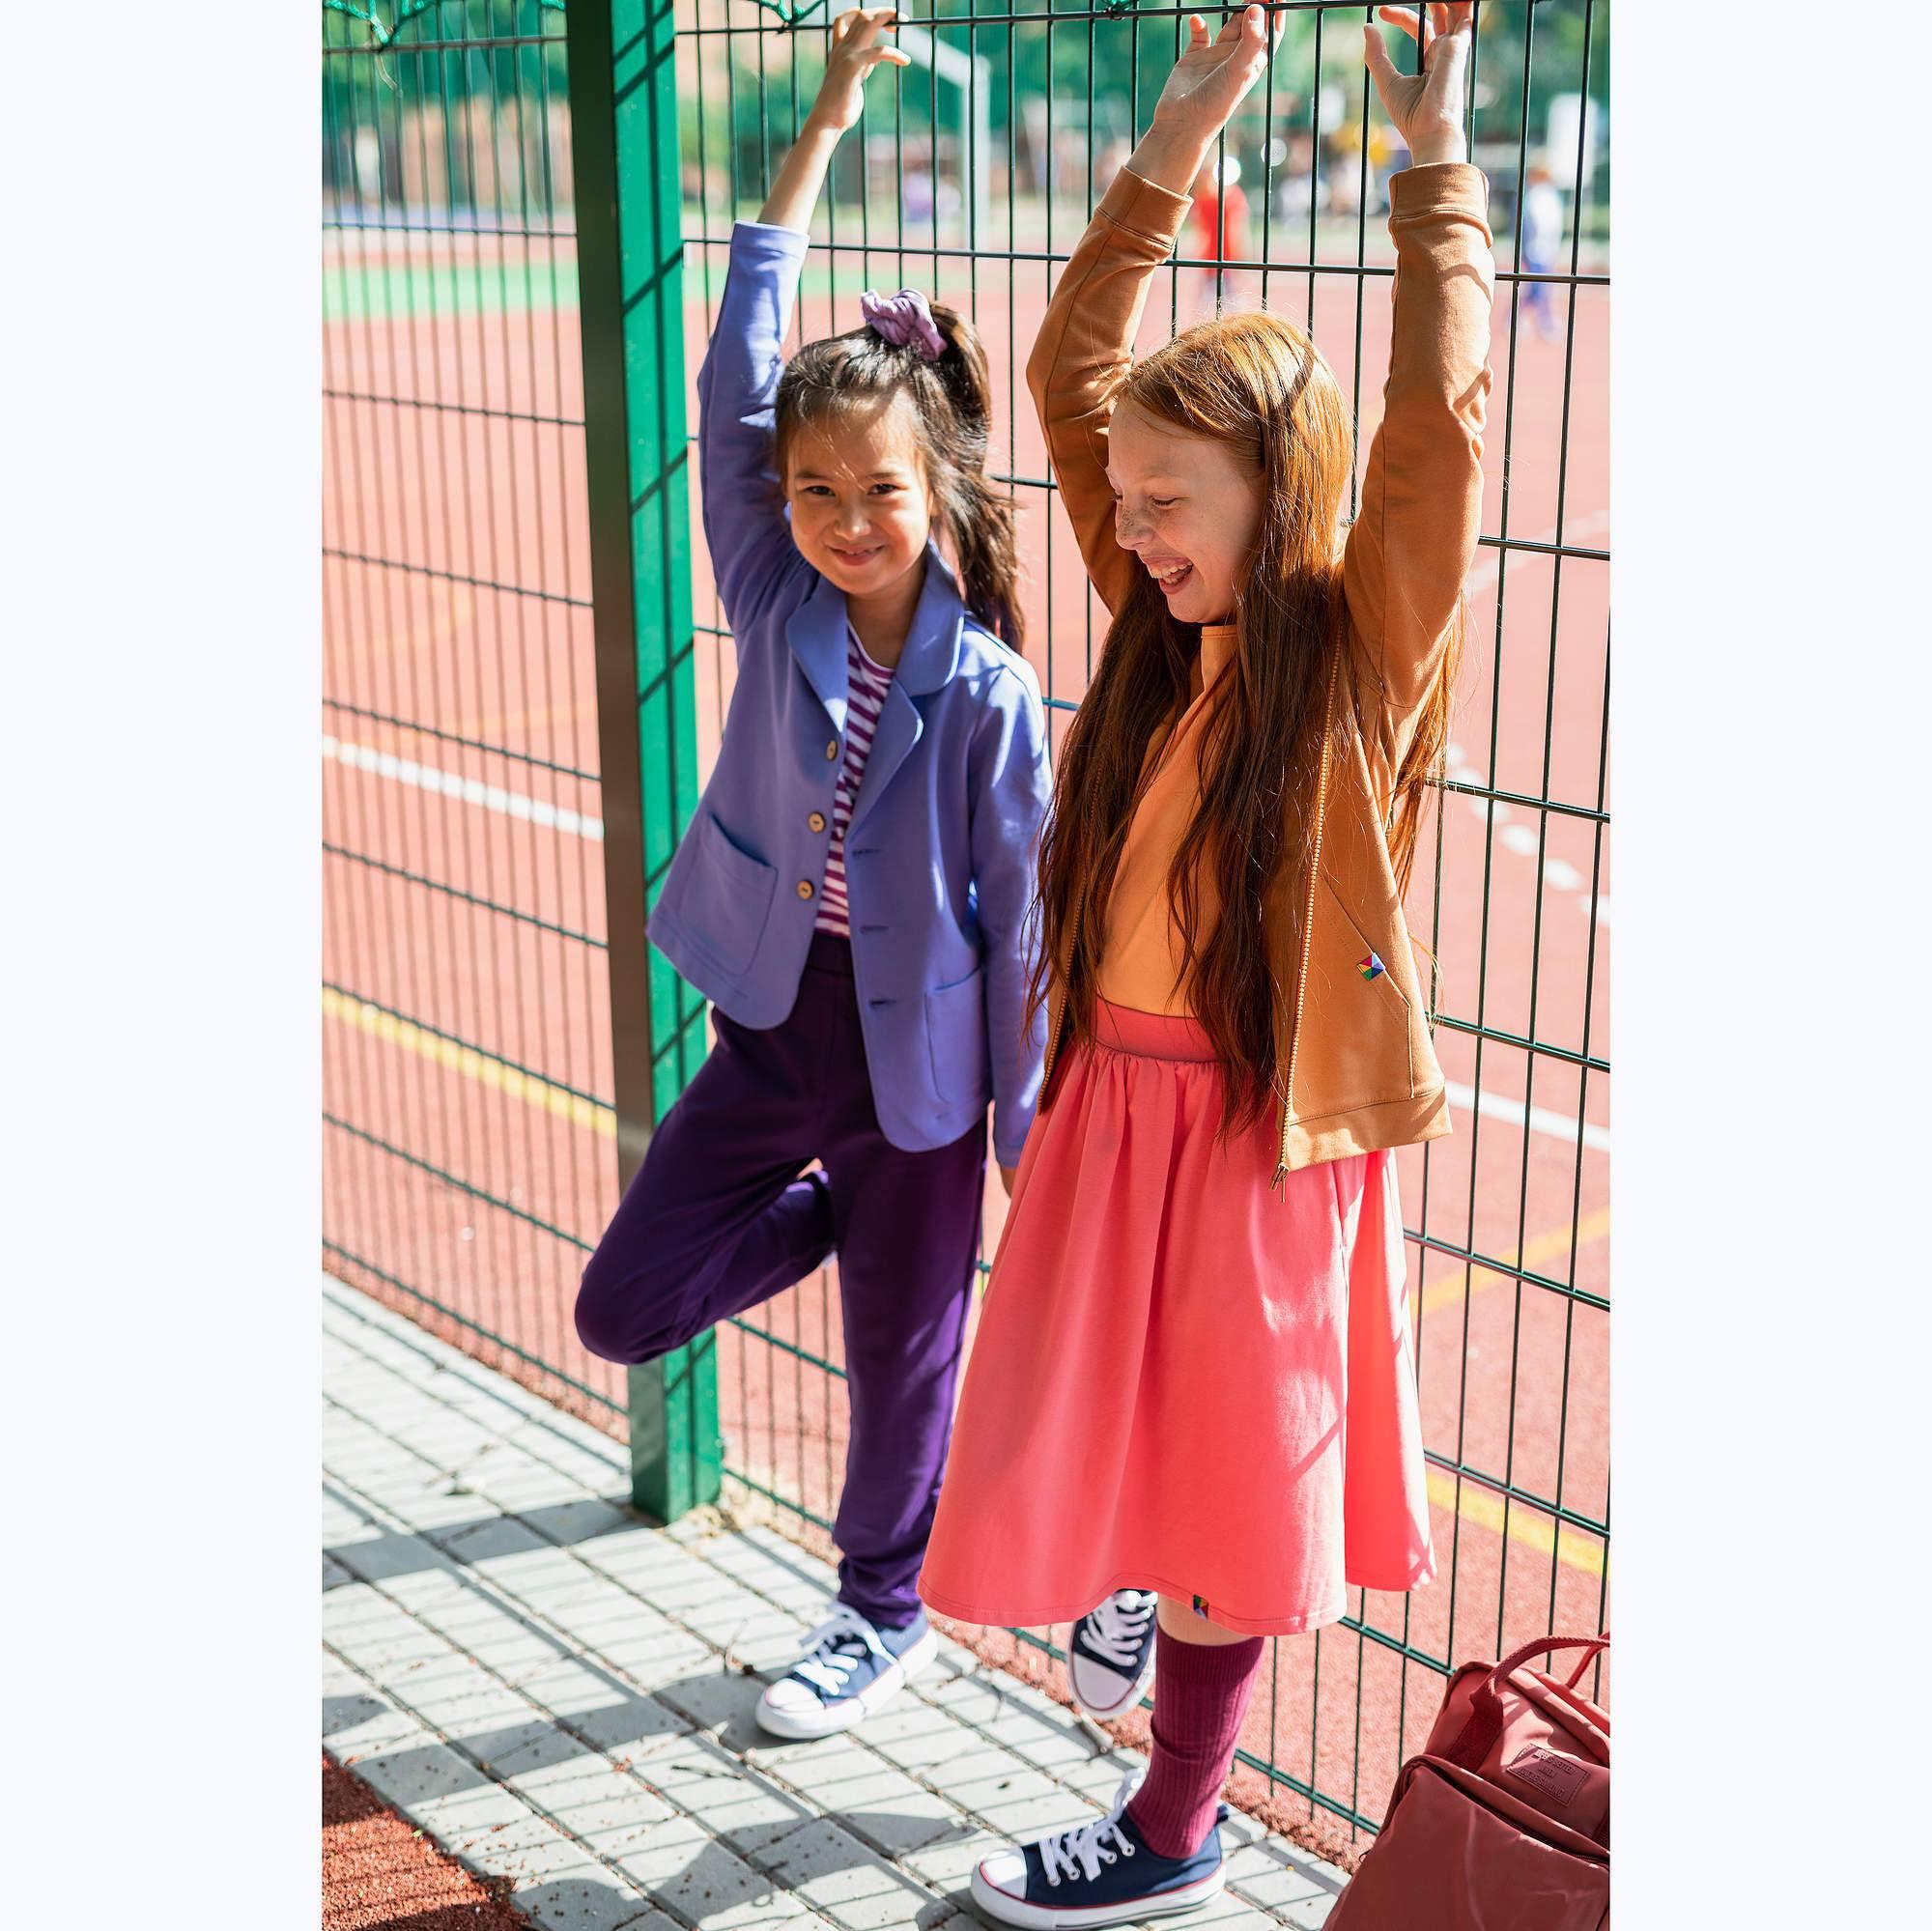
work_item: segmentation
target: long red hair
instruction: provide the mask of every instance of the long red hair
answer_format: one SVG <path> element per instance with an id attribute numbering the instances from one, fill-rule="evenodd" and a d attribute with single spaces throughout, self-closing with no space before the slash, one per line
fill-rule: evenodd
<path id="1" fill-rule="evenodd" d="M 1349 642 L 1340 566 L 1342 526 L 1354 453 L 1350 412 L 1340 384 L 1305 331 L 1276 314 L 1236 313 L 1198 325 L 1137 364 L 1117 398 L 1169 428 L 1232 443 L 1252 467 L 1262 489 L 1261 525 L 1236 596 L 1236 647 L 1201 742 L 1201 804 L 1175 856 L 1169 888 L 1192 967 L 1185 990 L 1193 1011 L 1214 1044 L 1225 1074 L 1224 1132 L 1254 1123 L 1276 1089 L 1276 1008 L 1300 957 L 1271 954 L 1263 907 L 1286 891 L 1298 927 L 1314 843 L 1327 699 Z M 1149 576 L 1137 571 L 1058 759 L 1054 805 L 1039 855 L 1042 945 L 1033 993 L 1042 1003 L 1051 972 L 1065 973 L 1073 1037 L 1090 1037 L 1108 902 L 1150 743 L 1187 706 L 1199 630 L 1175 621 Z M 1431 778 L 1445 749 L 1461 619 L 1440 677 L 1422 710 L 1397 776 L 1385 831 L 1399 886 L 1406 890 Z M 1201 877 L 1211 877 L 1221 910 L 1210 933 L 1201 936 Z"/>

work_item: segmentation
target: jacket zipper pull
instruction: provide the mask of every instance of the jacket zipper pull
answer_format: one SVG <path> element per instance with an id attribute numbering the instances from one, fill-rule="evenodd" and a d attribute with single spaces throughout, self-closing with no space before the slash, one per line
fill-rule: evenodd
<path id="1" fill-rule="evenodd" d="M 1269 1191 L 1285 1196 L 1284 1182 L 1288 1168 L 1286 1162 L 1277 1164 Z"/>

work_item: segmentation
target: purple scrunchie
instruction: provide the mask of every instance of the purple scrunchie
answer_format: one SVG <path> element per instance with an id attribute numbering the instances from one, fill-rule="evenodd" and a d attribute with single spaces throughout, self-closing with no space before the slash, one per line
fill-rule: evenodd
<path id="1" fill-rule="evenodd" d="M 923 359 L 935 363 L 945 352 L 946 342 L 934 322 L 926 297 L 917 289 L 905 288 L 888 298 L 868 289 L 860 296 L 861 312 L 867 326 L 886 342 L 895 346 L 912 345 Z"/>

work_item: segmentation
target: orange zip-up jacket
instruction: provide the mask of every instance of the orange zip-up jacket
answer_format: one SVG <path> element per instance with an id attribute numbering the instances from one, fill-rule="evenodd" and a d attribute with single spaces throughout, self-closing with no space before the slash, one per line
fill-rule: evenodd
<path id="1" fill-rule="evenodd" d="M 1330 753 L 1322 762 L 1316 868 L 1299 935 L 1292 903 L 1270 907 L 1282 988 L 1277 1026 L 1278 1172 L 1429 1139 L 1449 1131 L 1447 1097 L 1385 836 L 1396 772 L 1437 676 L 1479 534 L 1493 267 L 1485 178 L 1474 166 L 1440 163 L 1392 177 L 1390 228 L 1397 249 L 1390 372 L 1341 570 L 1351 645 L 1331 698 Z M 1190 200 L 1123 169 L 1109 188 L 1060 279 L 1027 371 L 1062 495 L 1094 584 L 1110 611 L 1119 609 L 1140 565 L 1115 542 L 1113 497 L 1106 475 L 1108 418 L 1131 367 L 1131 349 L 1154 271 L 1170 255 Z M 1055 972 L 1041 1104 L 1049 1104 L 1065 1014 L 1065 974 Z M 1130 928 L 1136 908 L 1110 906 L 1110 926 Z M 1140 870 L 1166 891 L 1164 866 Z"/>

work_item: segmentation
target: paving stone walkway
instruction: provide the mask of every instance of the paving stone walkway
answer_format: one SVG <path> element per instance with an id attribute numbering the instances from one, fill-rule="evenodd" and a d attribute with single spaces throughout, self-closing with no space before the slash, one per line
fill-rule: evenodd
<path id="1" fill-rule="evenodd" d="M 728 1527 L 710 1512 L 660 1530 L 624 1507 L 628 1477 L 620 1446 L 340 1283 L 324 1277 L 324 1745 L 446 1849 L 482 1873 L 510 1879 L 516 1904 L 548 1931 L 726 1931 L 780 1925 L 790 1931 L 970 1931 L 972 1864 L 1008 1835 L 1085 1822 L 1105 1809 L 1139 1755 L 1102 1748 L 1068 1711 L 946 1640 L 940 1664 L 856 1736 L 789 1745 L 765 1737 L 751 1716 L 767 1668 L 786 1663 L 833 1593 L 831 1569 L 768 1529 Z M 1321 1925 L 1344 1875 L 1236 1812 L 1227 1894 L 1184 1924 L 1224 1931 Z"/>

